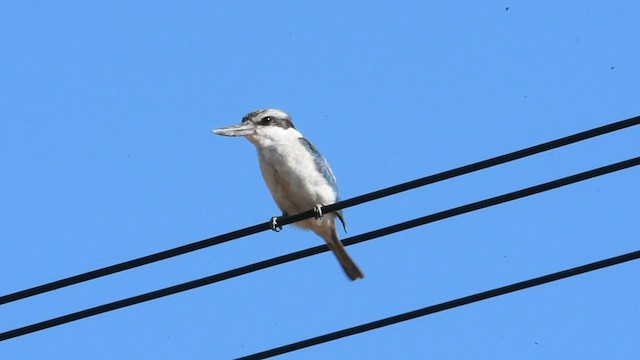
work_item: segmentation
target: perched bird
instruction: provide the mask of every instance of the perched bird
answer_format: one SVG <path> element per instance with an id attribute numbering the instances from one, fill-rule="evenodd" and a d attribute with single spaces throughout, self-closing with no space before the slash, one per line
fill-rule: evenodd
<path id="1" fill-rule="evenodd" d="M 288 114 L 278 109 L 263 109 L 251 112 L 244 116 L 240 124 L 213 130 L 215 134 L 226 136 L 243 136 L 256 147 L 263 177 L 277 205 L 284 215 L 291 215 L 314 209 L 317 218 L 308 219 L 292 224 L 298 227 L 311 230 L 323 239 L 339 261 L 347 276 L 352 280 L 363 278 L 363 274 L 348 254 L 338 237 L 336 229 L 336 217 L 341 221 L 346 232 L 346 226 L 342 211 L 338 211 L 322 215 L 321 206 L 332 204 L 340 200 L 335 177 L 328 163 L 313 144 L 306 139 L 295 127 Z M 272 221 L 274 230 L 278 227 L 273 217 Z"/>

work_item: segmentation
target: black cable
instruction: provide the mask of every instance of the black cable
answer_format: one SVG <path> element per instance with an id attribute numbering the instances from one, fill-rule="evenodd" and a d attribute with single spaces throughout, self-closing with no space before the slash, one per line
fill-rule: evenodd
<path id="1" fill-rule="evenodd" d="M 490 290 L 419 309 L 357 326 L 330 333 L 261 352 L 239 358 L 243 360 L 251 360 L 264 359 L 343 338 L 425 316 L 503 295 L 567 278 L 578 275 L 635 260 L 640 259 L 640 251 L 636 251 L 625 254 L 565 270 Z"/>
<path id="2" fill-rule="evenodd" d="M 362 195 L 323 207 L 323 212 L 327 213 L 357 205 L 420 187 L 474 172 L 530 156 L 588 139 L 640 124 L 640 116 L 639 116 L 592 129 L 492 158 L 432 175 Z M 239 230 L 134 259 L 26 289 L 5 295 L 0 296 L 0 305 L 23 299 L 73 285 L 167 259 L 257 233 L 271 228 L 271 222 L 266 222 Z M 282 216 L 277 219 L 278 224 L 282 226 L 313 217 L 315 215 L 312 209 L 305 212 L 289 216 Z"/>
<path id="3" fill-rule="evenodd" d="M 326 244 L 284 255 L 188 282 L 91 308 L 8 331 L 0 333 L 0 341 L 6 340 L 85 318 L 152 300 L 182 292 L 229 279 L 267 268 L 304 258 L 328 251 Z M 488 207 L 511 201 L 582 181 L 635 166 L 640 165 L 640 156 L 631 159 L 591 170 L 534 186 L 480 201 L 454 208 L 348 238 L 343 241 L 346 246 L 362 242 L 430 223 Z"/>

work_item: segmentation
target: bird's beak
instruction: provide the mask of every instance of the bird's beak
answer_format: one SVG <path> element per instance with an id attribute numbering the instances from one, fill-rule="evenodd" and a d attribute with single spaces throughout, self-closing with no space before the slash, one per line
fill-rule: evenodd
<path id="1" fill-rule="evenodd" d="M 227 136 L 246 136 L 254 134 L 256 127 L 252 122 L 244 122 L 239 124 L 223 128 L 215 129 L 211 132 L 218 135 Z"/>

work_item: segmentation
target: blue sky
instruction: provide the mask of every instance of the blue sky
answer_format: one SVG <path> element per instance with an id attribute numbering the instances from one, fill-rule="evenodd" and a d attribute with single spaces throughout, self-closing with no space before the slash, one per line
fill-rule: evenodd
<path id="1" fill-rule="evenodd" d="M 639 5 L 634 1 L 501 2 L 329 1 L 314 3 L 289 1 L 85 2 L 4 1 L 0 6 L 0 119 L 0 295 L 259 223 L 279 214 L 260 175 L 254 148 L 245 140 L 213 136 L 210 129 L 239 122 L 245 113 L 265 106 L 289 111 L 298 129 L 319 147 L 333 167 L 344 199 L 640 114 Z M 518 201 L 454 218 L 347 248 L 367 276 L 363 281 L 349 282 L 328 253 L 184 293 L 93 317 L 0 343 L 0 359 L 233 358 L 638 249 L 639 170 L 635 168 Z M 447 359 L 632 358 L 638 354 L 640 292 L 638 263 L 630 263 L 310 348 L 282 357 L 294 359 L 359 358 L 430 358 Z M 345 237 L 637 156 L 640 129 L 632 129 L 346 210 L 349 233 Z M 0 307 L 0 332 L 320 244 L 319 237 L 287 226 L 281 233 L 266 232 L 156 264 Z"/>

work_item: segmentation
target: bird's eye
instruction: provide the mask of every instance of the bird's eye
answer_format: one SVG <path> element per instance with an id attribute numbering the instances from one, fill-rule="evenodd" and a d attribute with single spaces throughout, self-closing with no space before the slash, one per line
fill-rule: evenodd
<path id="1" fill-rule="evenodd" d="M 272 117 L 268 116 L 261 119 L 261 124 L 263 125 L 267 125 L 271 124 L 272 120 Z"/>

